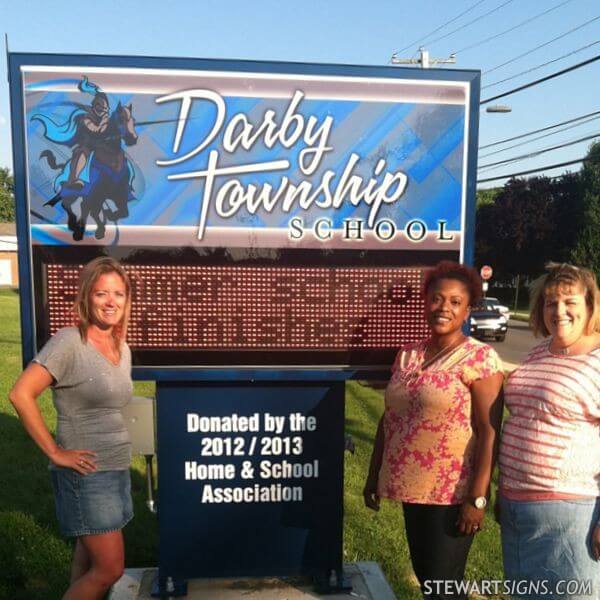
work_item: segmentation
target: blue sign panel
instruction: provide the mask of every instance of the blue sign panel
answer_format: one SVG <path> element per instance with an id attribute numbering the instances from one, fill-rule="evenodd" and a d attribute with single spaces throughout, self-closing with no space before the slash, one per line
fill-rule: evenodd
<path id="1" fill-rule="evenodd" d="M 178 579 L 203 576 L 273 575 L 341 572 L 342 560 L 344 383 L 224 385 L 162 383 L 157 389 L 157 413 L 160 487 L 159 494 L 160 576 Z"/>
<path id="2" fill-rule="evenodd" d="M 11 55 L 11 69 L 17 187 L 20 238 L 31 243 L 21 262 L 32 326 L 25 328 L 27 357 L 67 320 L 80 264 L 101 253 L 123 260 L 135 283 L 130 343 L 137 366 L 157 369 L 278 366 L 379 368 L 388 364 L 395 347 L 425 334 L 419 290 L 424 269 L 443 258 L 468 261 L 471 253 L 469 222 L 474 191 L 470 150 L 477 138 L 478 73 L 455 71 L 424 72 L 407 69 L 163 59 Z"/>

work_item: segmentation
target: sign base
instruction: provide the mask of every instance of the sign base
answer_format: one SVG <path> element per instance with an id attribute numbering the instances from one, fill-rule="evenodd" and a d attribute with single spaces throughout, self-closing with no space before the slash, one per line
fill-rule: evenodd
<path id="1" fill-rule="evenodd" d="M 344 422 L 344 382 L 157 382 L 157 397 L 159 573 L 161 581 L 207 577 L 308 575 L 328 582 L 333 571 L 333 587 L 338 588 L 337 575 L 342 571 Z"/>
<path id="2" fill-rule="evenodd" d="M 164 578 L 159 577 L 158 574 L 154 578 L 151 586 L 150 595 L 154 598 L 162 598 L 185 597 L 188 593 L 188 585 L 187 581 L 174 579 L 170 577 Z"/>
<path id="3" fill-rule="evenodd" d="M 326 600 L 348 600 L 348 592 L 335 592 L 326 594 L 314 593 L 310 579 L 302 577 L 282 578 L 190 579 L 188 583 L 188 594 L 185 600 L 203 600 L 207 598 L 218 598 L 222 600 L 279 600 L 284 597 L 290 600 L 304 600 L 308 597 Z M 345 563 L 342 570 L 350 582 L 355 595 L 366 600 L 397 600 L 378 563 L 372 562 Z M 139 568 L 137 569 L 126 569 L 125 575 L 114 585 L 108 600 L 149 600 L 152 583 L 157 578 L 157 568 Z"/>

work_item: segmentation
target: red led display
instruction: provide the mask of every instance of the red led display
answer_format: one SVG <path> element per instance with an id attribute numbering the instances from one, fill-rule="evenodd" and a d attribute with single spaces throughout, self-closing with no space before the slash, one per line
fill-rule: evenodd
<path id="1" fill-rule="evenodd" d="M 423 268 L 380 268 L 336 267 L 326 268 L 205 266 L 149 265 L 125 265 L 133 285 L 132 310 L 128 341 L 133 350 L 139 350 L 284 351 L 312 350 L 342 351 L 368 349 L 394 349 L 404 343 L 419 340 L 428 334 L 423 318 L 423 303 L 420 293 Z M 72 322 L 72 310 L 80 265 L 47 264 L 47 296 L 50 334 Z"/>

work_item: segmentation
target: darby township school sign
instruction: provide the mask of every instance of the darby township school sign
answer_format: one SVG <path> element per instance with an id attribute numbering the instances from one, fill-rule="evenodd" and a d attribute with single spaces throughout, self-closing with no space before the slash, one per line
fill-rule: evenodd
<path id="1" fill-rule="evenodd" d="M 478 73 L 458 71 L 418 71 L 409 69 L 169 59 L 14 54 L 10 56 L 19 235 L 29 249 L 22 256 L 24 348 L 26 360 L 60 327 L 67 324 L 80 264 L 102 253 L 121 259 L 133 277 L 134 297 L 130 339 L 136 367 L 154 370 L 176 367 L 288 367 L 381 368 L 388 365 L 397 345 L 423 336 L 419 290 L 423 269 L 443 258 L 470 261 L 472 242 L 468 205 L 473 204 L 474 184 L 469 178 L 477 129 Z"/>
<path id="2" fill-rule="evenodd" d="M 344 379 L 386 372 L 399 345 L 425 336 L 420 288 L 425 270 L 443 258 L 472 262 L 479 72 L 162 58 L 10 54 L 9 59 L 20 280 L 23 356 L 26 363 L 57 329 L 69 324 L 80 266 L 99 254 L 120 259 L 132 278 L 133 302 L 128 341 L 133 353 L 134 377 L 157 380 L 156 415 L 159 479 L 159 594 L 173 588 L 181 596 L 188 577 L 312 573 L 325 582 L 335 573 L 335 589 L 342 587 Z"/>

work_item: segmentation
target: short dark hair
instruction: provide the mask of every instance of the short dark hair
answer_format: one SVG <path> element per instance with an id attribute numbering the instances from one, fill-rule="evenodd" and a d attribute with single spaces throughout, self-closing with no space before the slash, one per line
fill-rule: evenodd
<path id="1" fill-rule="evenodd" d="M 457 280 L 464 284 L 469 294 L 469 305 L 472 306 L 476 305 L 482 297 L 482 281 L 477 271 L 473 268 L 458 263 L 453 261 L 443 260 L 426 273 L 423 286 L 423 292 L 425 297 L 433 285 L 440 280 L 445 279 Z"/>

